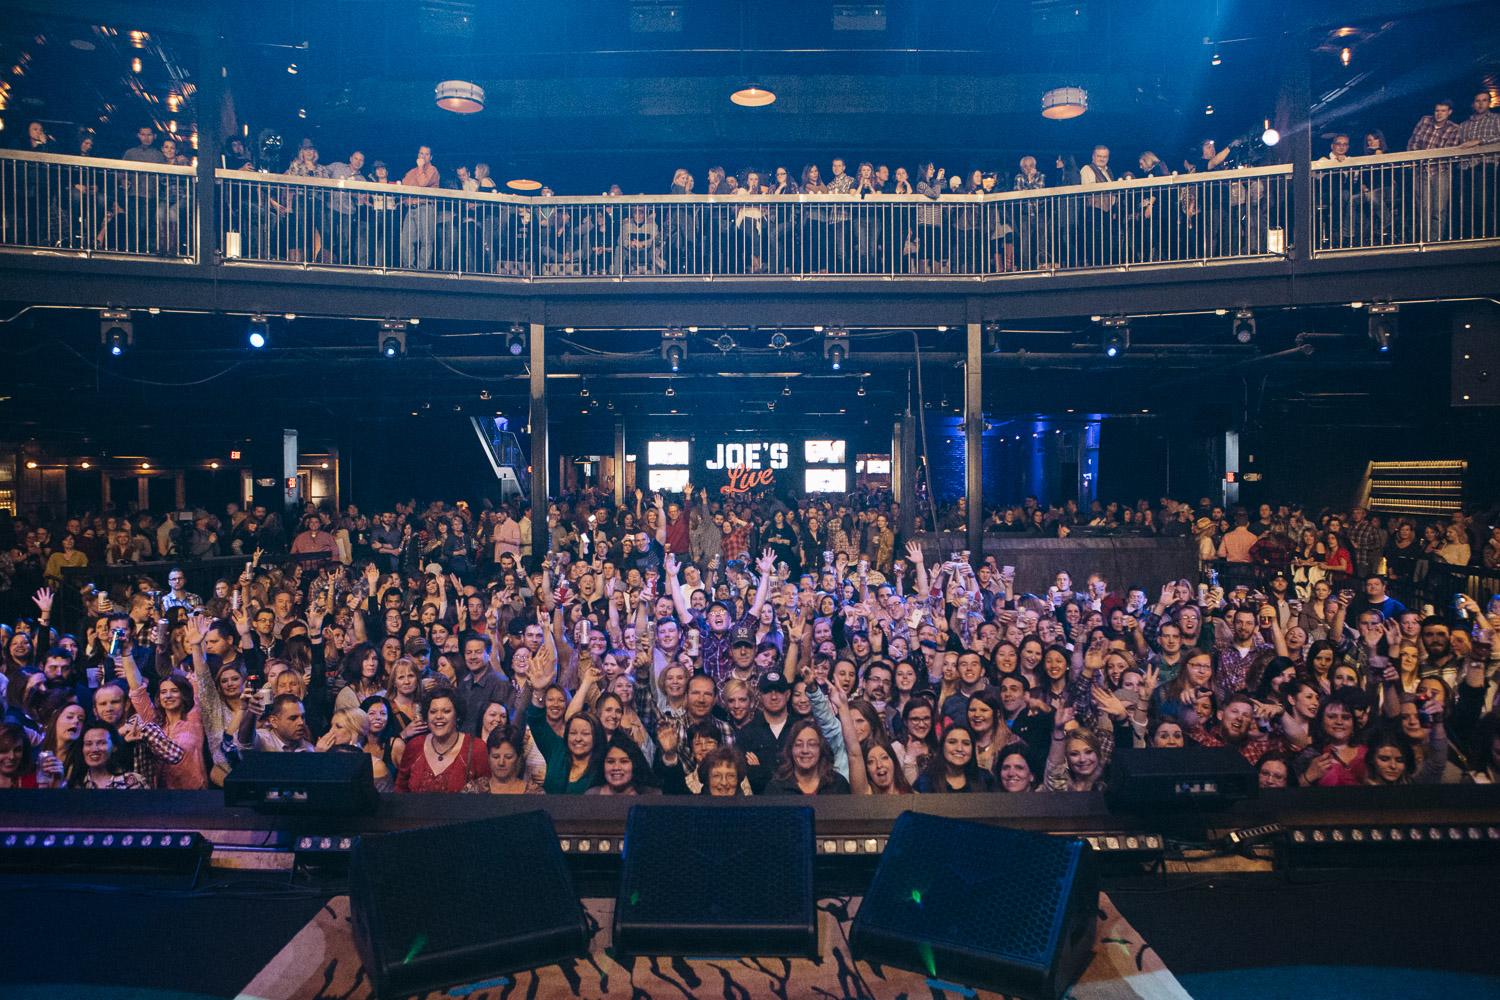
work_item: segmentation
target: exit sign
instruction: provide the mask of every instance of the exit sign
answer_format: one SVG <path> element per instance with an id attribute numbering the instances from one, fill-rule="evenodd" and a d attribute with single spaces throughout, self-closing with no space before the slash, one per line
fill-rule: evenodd
<path id="1" fill-rule="evenodd" d="M 1238 478 L 1238 473 L 1232 471 L 1226 473 L 1226 483 L 1235 483 Z"/>
<path id="2" fill-rule="evenodd" d="M 240 450 L 232 450 L 229 454 L 230 460 L 235 461 L 241 460 L 242 454 Z"/>

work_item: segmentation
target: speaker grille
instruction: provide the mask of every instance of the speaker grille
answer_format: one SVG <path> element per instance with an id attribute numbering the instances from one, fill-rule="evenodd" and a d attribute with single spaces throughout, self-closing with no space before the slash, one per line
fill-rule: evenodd
<path id="1" fill-rule="evenodd" d="M 988 953 L 1017 963 L 1044 969 L 1049 965 L 1065 915 L 1069 886 L 1080 845 L 1078 841 L 962 822 L 914 813 L 904 813 L 895 824 L 875 880 L 860 907 L 859 918 L 866 926 L 919 940 L 948 942 L 968 951 Z"/>
<path id="2" fill-rule="evenodd" d="M 357 923 L 362 923 L 381 966 L 419 964 L 439 952 L 450 954 L 487 951 L 510 939 L 533 940 L 557 928 L 582 928 L 582 913 L 549 816 L 541 811 L 360 838 L 351 861 L 350 883 Z M 373 918 L 379 897 L 378 918 Z"/>
<path id="3" fill-rule="evenodd" d="M 805 807 L 689 808 L 650 806 L 630 809 L 621 885 L 629 885 L 631 894 L 625 899 L 631 920 L 648 923 L 677 923 L 691 913 L 713 923 L 782 923 L 808 920 L 806 896 L 795 887 L 812 885 L 812 812 Z"/>

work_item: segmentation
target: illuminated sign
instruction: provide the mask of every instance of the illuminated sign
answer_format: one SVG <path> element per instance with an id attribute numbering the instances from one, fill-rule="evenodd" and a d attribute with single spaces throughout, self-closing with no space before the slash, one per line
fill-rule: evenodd
<path id="1" fill-rule="evenodd" d="M 785 470 L 789 467 L 789 444 L 778 442 L 734 442 L 717 444 L 714 459 L 705 462 L 705 468 L 715 471 L 737 471 Z"/>

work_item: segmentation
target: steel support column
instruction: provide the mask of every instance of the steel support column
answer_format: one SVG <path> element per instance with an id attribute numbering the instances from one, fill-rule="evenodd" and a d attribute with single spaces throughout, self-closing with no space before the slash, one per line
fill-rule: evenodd
<path id="1" fill-rule="evenodd" d="M 1317 237 L 1312 175 L 1313 141 L 1310 117 L 1311 101 L 1311 55 L 1306 31 L 1294 26 L 1283 37 L 1284 89 L 1278 100 L 1278 121 L 1284 116 L 1289 127 L 1286 139 L 1293 171 L 1290 190 L 1292 227 L 1290 253 L 1292 260 L 1305 261 L 1312 258 Z"/>
<path id="2" fill-rule="evenodd" d="M 224 41 L 215 29 L 200 38 L 199 53 L 199 67 L 196 101 L 200 110 L 195 184 L 198 194 L 193 207 L 194 220 L 197 236 L 197 261 L 201 266 L 212 267 L 218 264 L 219 240 L 217 211 L 218 201 L 215 172 L 220 163 L 221 137 L 220 133 L 221 107 L 227 81 L 222 74 L 224 65 Z"/>
<path id="3" fill-rule="evenodd" d="M 623 418 L 616 420 L 614 428 L 614 499 L 617 509 L 623 510 L 626 496 L 625 467 L 626 446 L 625 441 L 625 428 Z"/>
<path id="4" fill-rule="evenodd" d="M 532 541 L 533 559 L 538 560 L 548 551 L 550 544 L 548 529 L 550 458 L 549 448 L 546 355 L 546 329 L 543 324 L 531 323 L 529 329 L 530 363 L 530 454 Z"/>
<path id="5" fill-rule="evenodd" d="M 967 342 L 965 373 L 965 461 L 967 509 L 967 549 L 971 550 L 972 558 L 982 561 L 983 500 L 982 453 L 983 412 L 982 381 L 983 340 L 981 322 L 972 321 L 966 324 Z"/>
<path id="6" fill-rule="evenodd" d="M 900 506 L 899 529 L 903 541 L 910 540 L 917 530 L 918 503 L 916 490 L 917 472 L 917 418 L 912 397 L 912 388 L 909 379 L 906 409 L 899 424 L 900 432 L 899 454 L 900 470 L 900 479 L 895 492 L 896 499 Z"/>

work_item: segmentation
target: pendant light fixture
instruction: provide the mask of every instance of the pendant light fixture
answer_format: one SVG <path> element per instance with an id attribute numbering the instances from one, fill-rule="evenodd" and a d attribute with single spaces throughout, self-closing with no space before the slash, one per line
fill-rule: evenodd
<path id="1" fill-rule="evenodd" d="M 732 93 L 730 98 L 733 103 L 746 107 L 760 107 L 768 105 L 774 102 L 776 98 L 774 93 L 762 87 L 752 85 L 739 89 Z"/>
<path id="2" fill-rule="evenodd" d="M 485 93 L 482 87 L 468 81 L 456 80 L 449 80 L 439 83 L 435 89 L 435 100 L 438 107 L 448 111 L 460 114 L 472 114 L 482 111 L 485 105 Z"/>
<path id="3" fill-rule="evenodd" d="M 1071 119 L 1084 114 L 1088 109 L 1088 93 L 1084 88 L 1068 86 L 1051 89 L 1043 94 L 1041 99 L 1043 117 L 1055 120 Z"/>
<path id="4" fill-rule="evenodd" d="M 743 107 L 764 107 L 776 101 L 775 93 L 760 85 L 745 69 L 745 55 L 747 47 L 747 32 L 748 22 L 746 5 L 740 4 L 739 42 L 739 87 L 730 94 L 731 102 Z"/>

